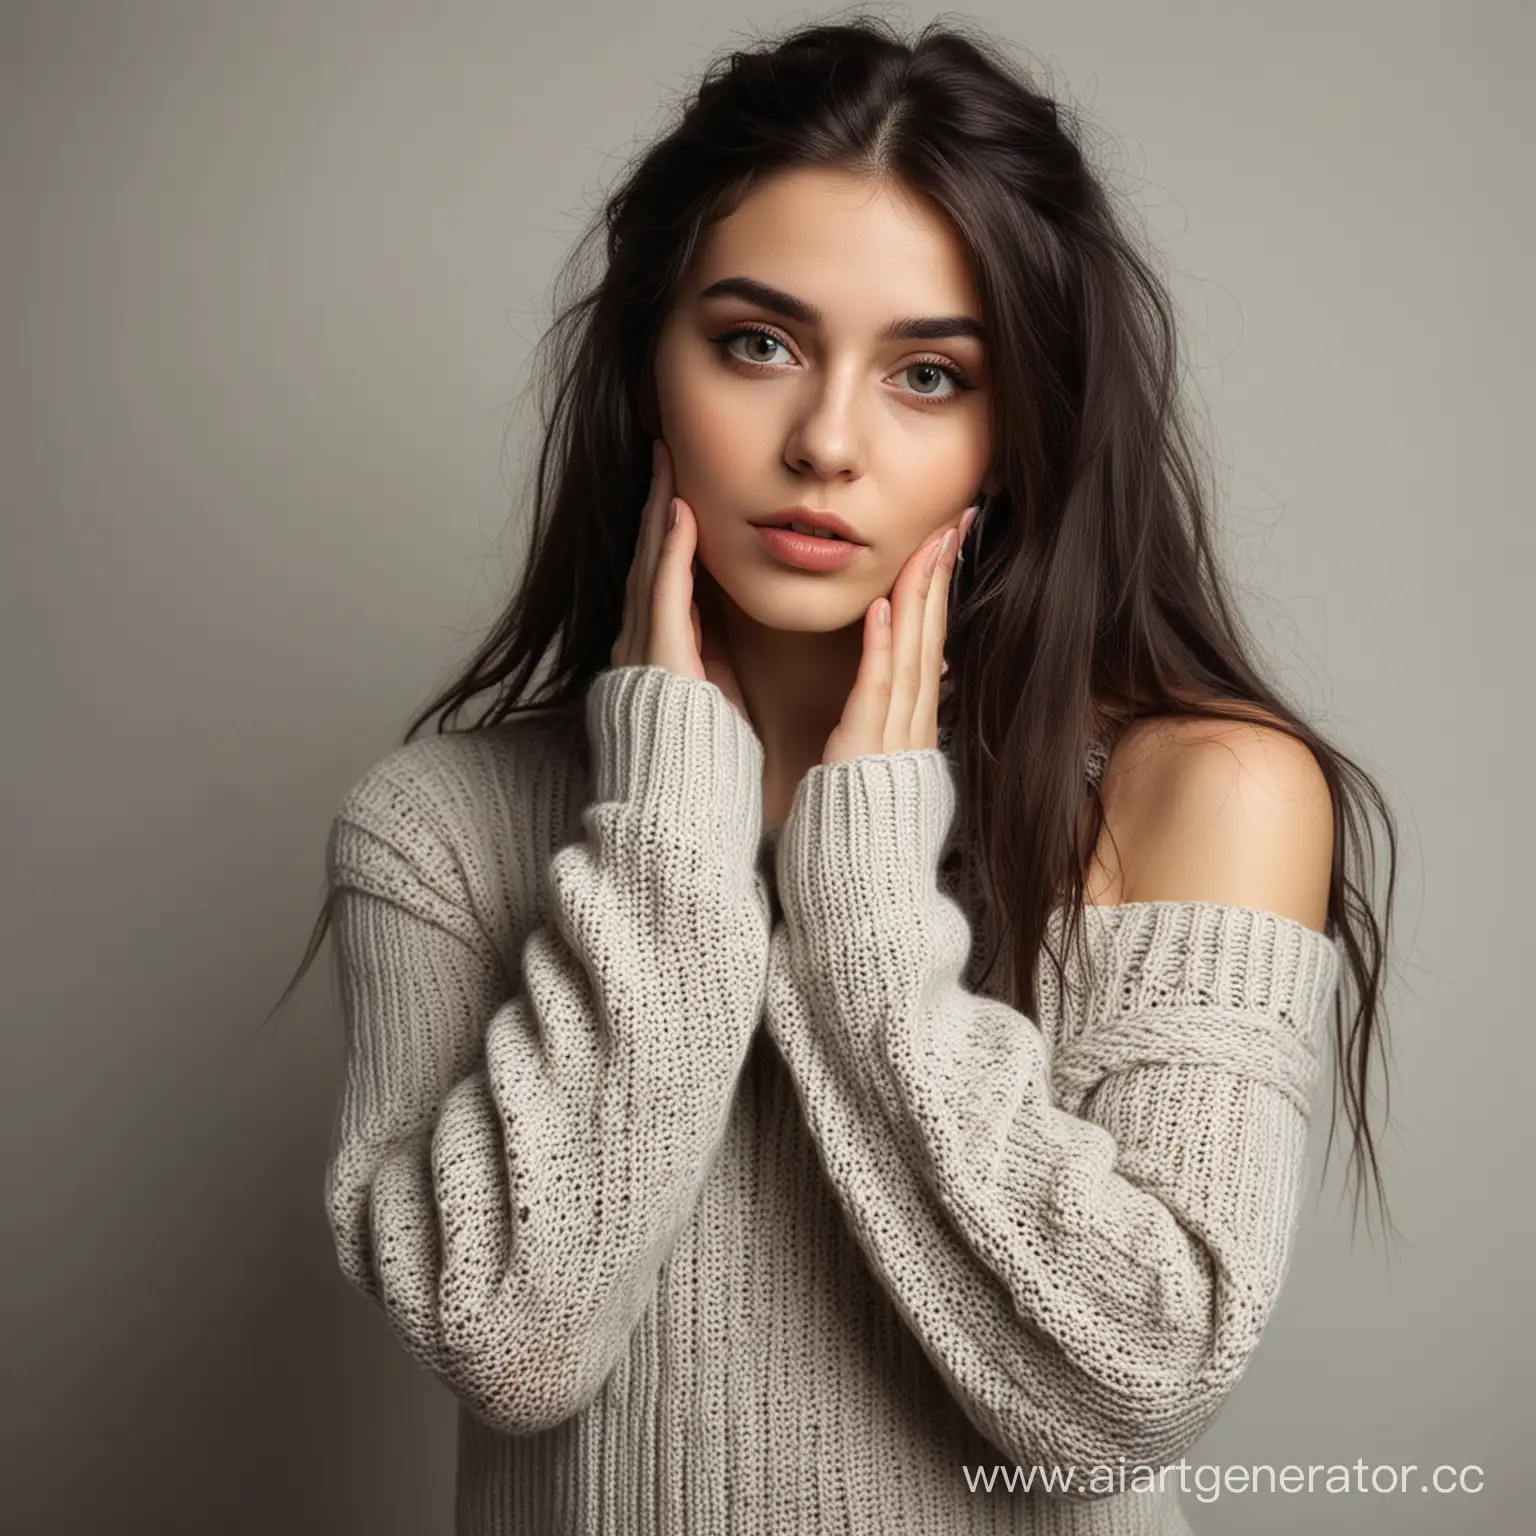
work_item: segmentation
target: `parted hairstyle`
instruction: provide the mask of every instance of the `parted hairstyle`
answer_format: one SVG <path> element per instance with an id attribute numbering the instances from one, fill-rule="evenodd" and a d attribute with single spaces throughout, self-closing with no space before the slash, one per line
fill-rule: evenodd
<path id="1" fill-rule="evenodd" d="M 1086 866 L 1104 825 L 1101 799 L 1083 816 L 1085 754 L 1138 720 L 1164 715 L 1266 722 L 1305 743 L 1321 766 L 1334 804 L 1334 845 L 1326 930 L 1340 945 L 1345 966 L 1334 1008 L 1334 1121 L 1341 1098 L 1352 1130 L 1352 1167 L 1369 1169 L 1385 1213 L 1385 1192 L 1368 1110 L 1372 1061 L 1386 1026 L 1381 983 L 1397 877 L 1397 830 L 1375 781 L 1304 719 L 1256 665 L 1214 552 L 1207 491 L 1179 389 L 1175 308 L 1154 266 L 1115 210 L 1104 179 L 1089 165 L 1076 119 L 975 25 L 931 22 L 908 39 L 880 17 L 861 12 L 716 56 L 668 129 L 637 157 L 571 254 L 556 285 L 556 317 L 534 353 L 541 431 L 528 557 L 509 603 L 461 674 L 423 707 L 403 736 L 408 743 L 435 712 L 437 732 L 483 729 L 518 714 L 579 707 L 592 680 L 611 664 L 659 427 L 652 368 L 657 337 L 701 238 L 768 177 L 800 167 L 830 168 L 924 193 L 947 213 L 968 251 L 988 334 L 995 484 L 951 595 L 940 725 L 955 748 L 961 846 L 974 847 L 995 930 L 1012 938 L 1001 996 L 1032 1018 L 1049 912 L 1064 904 L 1068 937 L 1080 937 Z M 328 896 L 299 969 L 273 1011 L 281 1009 L 319 951 L 332 911 Z M 1384 825 L 1389 863 L 1377 918 L 1372 810 Z M 607 261 L 591 281 L 583 276 L 586 253 L 601 233 Z M 490 696 L 470 726 L 448 723 L 480 695 Z"/>

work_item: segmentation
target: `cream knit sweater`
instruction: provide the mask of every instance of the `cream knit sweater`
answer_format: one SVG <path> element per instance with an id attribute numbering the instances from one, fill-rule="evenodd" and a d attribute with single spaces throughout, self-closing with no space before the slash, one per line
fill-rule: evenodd
<path id="1" fill-rule="evenodd" d="M 599 673 L 581 708 L 398 746 L 345 795 L 327 846 L 348 1055 L 324 1196 L 342 1270 L 460 1405 L 456 1531 L 481 1536 L 821 1536 L 882 1533 L 1188 1534 L 1177 1466 L 1248 1365 L 1285 1276 L 1305 1171 L 1305 1130 L 1340 959 L 1333 940 L 1291 919 L 1253 908 L 1165 900 L 1085 909 L 1091 972 L 1069 951 L 1065 990 L 1043 962 L 1038 1020 L 972 989 L 974 899 L 942 870 L 958 792 L 943 748 L 878 754 L 812 769 L 777 837 L 761 830 L 762 743 L 713 684 L 633 665 Z"/>

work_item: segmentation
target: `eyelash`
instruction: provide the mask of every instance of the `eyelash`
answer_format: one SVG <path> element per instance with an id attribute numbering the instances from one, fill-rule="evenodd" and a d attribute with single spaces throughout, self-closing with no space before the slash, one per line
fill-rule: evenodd
<path id="1" fill-rule="evenodd" d="M 927 396 L 909 391 L 924 406 L 950 405 L 962 394 L 975 388 L 969 377 L 955 364 L 939 357 L 921 357 L 906 364 L 901 371 L 920 366 L 932 366 L 947 374 L 956 387 L 953 393 L 941 396 Z M 729 352 L 728 344 L 741 335 L 761 335 L 773 340 L 788 351 L 788 343 L 782 336 L 766 326 L 752 325 L 740 325 L 710 339 L 722 348 L 726 356 L 752 371 L 765 371 L 774 365 L 751 362 Z"/>

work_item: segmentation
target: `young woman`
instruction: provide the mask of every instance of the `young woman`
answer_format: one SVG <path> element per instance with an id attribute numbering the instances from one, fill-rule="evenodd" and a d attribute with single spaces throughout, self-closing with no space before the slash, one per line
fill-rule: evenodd
<path id="1" fill-rule="evenodd" d="M 350 1054 L 325 1193 L 342 1269 L 460 1404 L 460 1532 L 1184 1532 L 1179 1466 L 1253 1356 L 1287 1269 L 1330 1010 L 1357 1148 L 1376 1162 L 1364 1108 L 1384 939 L 1347 864 L 1360 856 L 1357 805 L 1380 794 L 1266 683 L 1240 643 L 1178 409 L 1170 304 L 1123 231 L 1060 112 L 984 40 L 930 26 L 909 42 L 868 21 L 822 26 L 728 57 L 605 207 L 606 269 L 556 326 L 562 345 L 523 586 L 465 674 L 344 798 L 328 846 L 332 916 Z M 474 727 L 444 730 L 447 718 L 488 689 L 495 700 Z M 1347 1036 L 1339 993 L 1348 968 L 1361 998 Z"/>

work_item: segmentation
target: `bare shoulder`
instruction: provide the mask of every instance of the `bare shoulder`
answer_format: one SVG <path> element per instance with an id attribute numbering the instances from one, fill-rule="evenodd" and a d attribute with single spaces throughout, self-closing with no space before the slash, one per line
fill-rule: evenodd
<path id="1" fill-rule="evenodd" d="M 1333 804 L 1327 782 L 1314 753 L 1263 711 L 1247 710 L 1251 718 L 1238 722 L 1182 715 L 1136 721 L 1115 744 L 1101 784 L 1108 841 L 1113 848 L 1114 897 L 1121 901 L 1198 900 L 1270 910 L 1322 931 L 1333 860 Z"/>

